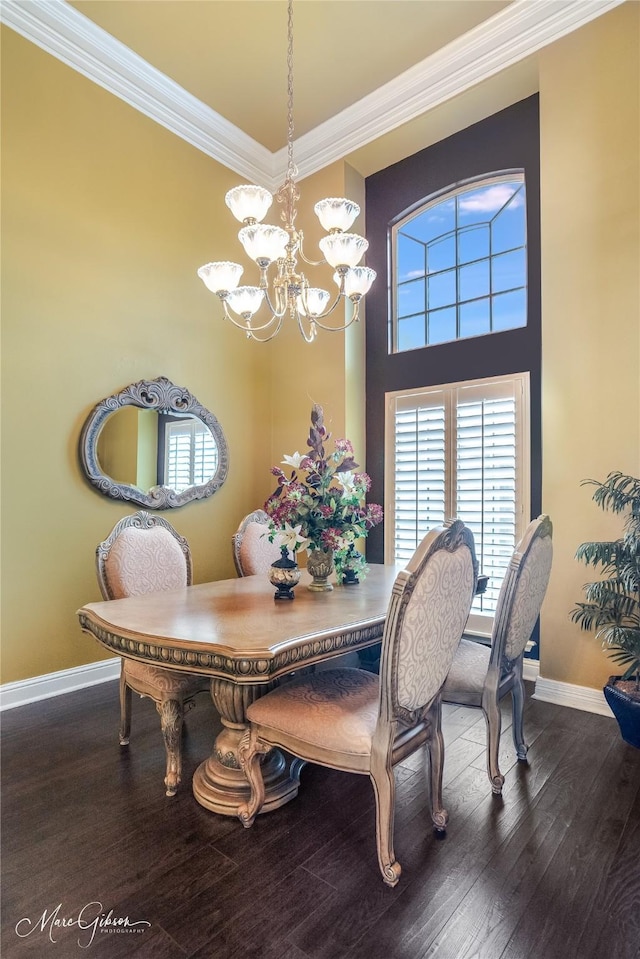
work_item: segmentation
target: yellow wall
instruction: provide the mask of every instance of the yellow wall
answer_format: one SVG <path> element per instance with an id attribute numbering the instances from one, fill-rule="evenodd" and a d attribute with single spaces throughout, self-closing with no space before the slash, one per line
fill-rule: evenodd
<path id="1" fill-rule="evenodd" d="M 598 688 L 615 669 L 599 648 L 592 634 L 582 633 L 568 619 L 570 607 L 582 598 L 582 584 L 592 577 L 586 568 L 573 559 L 576 548 L 583 540 L 616 538 L 621 532 L 621 518 L 601 511 L 590 499 L 594 488 L 579 486 L 583 478 L 603 479 L 613 469 L 640 476 L 640 384 L 639 205 L 640 159 L 638 38 L 640 33 L 640 4 L 624 4 L 540 53 L 543 376 L 543 508 L 554 520 L 554 567 L 541 621 L 541 675 L 550 679 Z"/>
<path id="2" fill-rule="evenodd" d="M 131 507 L 104 499 L 81 477 L 76 450 L 82 422 L 96 402 L 135 380 L 163 375 L 188 388 L 221 420 L 230 448 L 228 483 L 210 499 L 164 514 L 192 544 L 196 582 L 234 574 L 229 539 L 241 516 L 264 500 L 271 488 L 269 466 L 305 444 L 312 403 L 322 403 L 333 436 L 350 435 L 363 464 L 363 327 L 346 336 L 325 334 L 310 348 L 288 327 L 270 346 L 249 342 L 220 318 L 219 304 L 194 275 L 200 263 L 235 256 L 237 225 L 224 205 L 223 193 L 241 179 L 7 28 L 2 28 L 2 100 L 3 122 L 2 221 L 3 683 L 101 659 L 100 647 L 79 631 L 74 610 L 99 596 L 93 564 L 95 546 Z M 581 540 L 616 534 L 620 523 L 597 510 L 579 480 L 620 468 L 640 476 L 640 306 L 638 290 L 638 4 L 624 4 L 540 53 L 543 285 L 543 506 L 555 523 L 554 571 L 542 618 L 542 673 L 546 678 L 599 687 L 611 668 L 591 637 L 581 635 L 567 617 L 587 575 L 572 557 Z M 300 182 L 308 255 L 315 258 L 319 233 L 311 208 L 324 195 L 363 196 L 363 181 L 347 164 L 339 163 Z"/>
<path id="3" fill-rule="evenodd" d="M 191 543 L 196 582 L 234 574 L 229 540 L 241 517 L 256 504 L 261 467 L 254 452 L 269 419 L 261 353 L 220 318 L 219 304 L 196 276 L 196 268 L 205 261 L 226 258 L 236 243 L 237 225 L 224 205 L 223 195 L 240 178 L 7 28 L 2 28 L 2 416 L 3 468 L 2 501 L 2 597 L 3 683 L 98 660 L 101 648 L 79 630 L 74 610 L 99 596 L 94 569 L 94 550 L 120 517 L 136 508 L 103 497 L 83 479 L 78 464 L 78 440 L 83 421 L 96 402 L 134 381 L 163 375 L 188 389 L 217 416 L 227 436 L 230 453 L 229 480 L 212 498 L 164 514 Z"/>

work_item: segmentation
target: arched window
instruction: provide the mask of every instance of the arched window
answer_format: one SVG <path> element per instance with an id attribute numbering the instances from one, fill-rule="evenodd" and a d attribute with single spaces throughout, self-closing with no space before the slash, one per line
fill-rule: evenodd
<path id="1" fill-rule="evenodd" d="M 527 322 L 527 277 L 525 174 L 520 171 L 494 175 L 441 192 L 392 227 L 392 252 L 393 302 L 390 351 L 395 353 L 526 326 Z"/>

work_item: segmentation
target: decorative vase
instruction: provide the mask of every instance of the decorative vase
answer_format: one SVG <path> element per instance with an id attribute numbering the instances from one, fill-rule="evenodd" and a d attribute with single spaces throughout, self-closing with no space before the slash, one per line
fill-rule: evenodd
<path id="1" fill-rule="evenodd" d="M 355 570 L 350 568 L 346 568 L 343 572 L 342 581 L 343 585 L 354 585 L 359 584 L 359 580 Z"/>
<path id="2" fill-rule="evenodd" d="M 333 570 L 333 550 L 311 549 L 307 558 L 307 570 L 313 578 L 312 583 L 307 587 L 313 591 L 329 591 L 334 588 L 328 581 L 328 577 Z"/>
<path id="3" fill-rule="evenodd" d="M 281 558 L 273 563 L 270 568 L 269 575 L 269 580 L 276 589 L 274 596 L 274 600 L 294 600 L 294 595 L 293 590 L 300 580 L 301 573 L 297 563 L 289 558 L 287 551 L 283 548 Z"/>

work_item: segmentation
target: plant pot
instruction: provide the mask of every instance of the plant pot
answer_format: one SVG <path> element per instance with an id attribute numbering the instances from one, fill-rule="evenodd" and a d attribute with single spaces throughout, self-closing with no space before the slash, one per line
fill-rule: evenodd
<path id="1" fill-rule="evenodd" d="M 603 689 L 605 697 L 619 725 L 621 736 L 626 743 L 640 749 L 640 699 L 633 697 L 620 687 L 621 676 L 611 676 Z"/>
<path id="2" fill-rule="evenodd" d="M 355 571 L 350 568 L 348 568 L 343 571 L 342 580 L 343 585 L 354 585 L 359 584 L 359 579 Z"/>

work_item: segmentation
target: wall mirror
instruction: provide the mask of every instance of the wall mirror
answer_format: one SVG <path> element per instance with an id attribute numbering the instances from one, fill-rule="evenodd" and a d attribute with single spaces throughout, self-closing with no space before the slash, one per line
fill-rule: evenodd
<path id="1" fill-rule="evenodd" d="M 85 421 L 80 438 L 80 456 L 85 475 L 98 490 L 111 498 L 126 500 L 148 509 L 166 509 L 179 507 L 191 501 L 208 497 L 217 491 L 225 481 L 228 470 L 228 451 L 223 431 L 216 417 L 198 402 L 194 395 L 163 376 L 151 381 L 141 380 L 100 401 Z"/>

